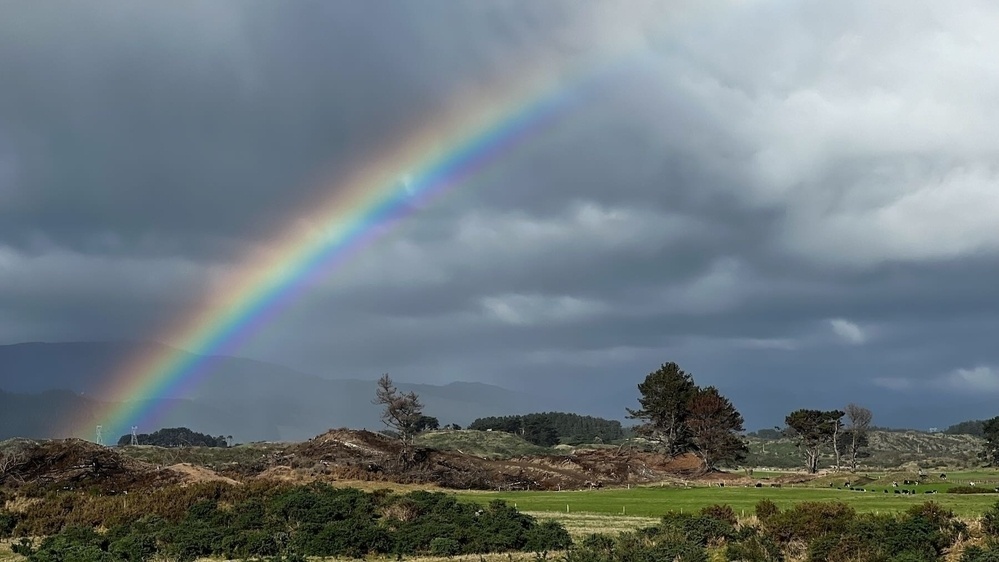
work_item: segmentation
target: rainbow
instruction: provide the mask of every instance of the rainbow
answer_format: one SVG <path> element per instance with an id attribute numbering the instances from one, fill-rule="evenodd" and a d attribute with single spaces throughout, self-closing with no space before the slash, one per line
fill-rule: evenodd
<path id="1" fill-rule="evenodd" d="M 210 375 L 206 358 L 231 353 L 311 286 L 314 281 L 328 277 L 342 264 L 391 230 L 395 225 L 437 199 L 463 185 L 531 139 L 554 126 L 581 98 L 581 93 L 594 83 L 591 76 L 568 87 L 547 86 L 488 102 L 478 97 L 469 104 L 471 111 L 456 111 L 442 119 L 432 120 L 394 148 L 364 163 L 344 180 L 332 183 L 328 200 L 309 206 L 310 211 L 296 217 L 276 241 L 251 256 L 185 318 L 162 332 L 160 339 L 190 353 L 167 348 L 133 357 L 113 373 L 103 395 L 111 398 L 102 411 L 71 419 L 64 433 L 77 436 L 92 435 L 94 422 L 104 425 L 105 436 L 120 436 L 133 424 L 147 428 L 161 414 L 154 405 L 156 398 L 172 396 Z"/>

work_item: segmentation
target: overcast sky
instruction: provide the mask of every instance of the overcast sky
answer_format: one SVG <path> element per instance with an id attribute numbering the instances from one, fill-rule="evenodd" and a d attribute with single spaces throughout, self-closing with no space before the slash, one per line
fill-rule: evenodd
<path id="1" fill-rule="evenodd" d="M 619 416 L 638 397 L 634 385 L 662 362 L 677 361 L 703 385 L 717 385 L 745 413 L 750 428 L 773 426 L 796 407 L 832 408 L 854 401 L 874 409 L 875 423 L 924 427 L 999 414 L 999 115 L 999 8 L 992 2 L 869 1 L 593 2 L 584 1 L 256 2 L 38 2 L 22 0 L 0 6 L 0 343 L 161 338 L 165 326 L 194 307 L 219 271 L 229 271 L 297 218 L 296 212 L 338 189 L 335 180 L 431 115 L 447 116 L 451 100 L 475 91 L 513 90 L 531 76 L 570 88 L 581 75 L 596 84 L 565 115 L 449 195 L 410 217 L 275 318 L 238 352 L 333 378 L 374 378 L 383 372 L 413 382 L 480 381 L 571 396 L 591 413 Z"/>

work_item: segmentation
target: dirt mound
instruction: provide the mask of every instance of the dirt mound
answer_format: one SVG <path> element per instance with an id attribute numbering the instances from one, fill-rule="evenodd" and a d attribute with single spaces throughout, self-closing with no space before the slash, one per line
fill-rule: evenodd
<path id="1" fill-rule="evenodd" d="M 0 474 L 0 486 L 14 486 L 30 484 L 67 489 L 96 489 L 106 493 L 116 493 L 132 489 L 157 487 L 182 482 L 182 476 L 177 472 L 159 469 L 155 466 L 125 457 L 112 449 L 78 439 L 66 439 L 41 442 L 24 442 L 19 444 L 15 461 Z"/>
<path id="2" fill-rule="evenodd" d="M 394 482 L 404 484 L 431 484 L 453 489 L 509 490 L 518 489 L 553 490 L 655 482 L 678 478 L 692 478 L 700 474 L 701 462 L 692 455 L 671 459 L 652 453 L 607 448 L 577 451 L 567 455 L 535 455 L 503 460 L 490 460 L 454 451 L 445 451 L 405 445 L 398 440 L 368 431 L 337 429 L 290 447 L 275 457 L 268 469 L 259 474 L 259 478 L 299 481 L 314 479 L 336 481 L 349 480 Z"/>
<path id="3" fill-rule="evenodd" d="M 133 489 L 211 481 L 237 484 L 240 479 L 253 478 L 300 483 L 313 481 L 390 483 L 460 489 L 495 490 L 557 490 L 672 481 L 704 480 L 713 482 L 737 477 L 723 473 L 702 474 L 700 461 L 691 454 L 671 459 L 658 454 L 630 449 L 608 448 L 574 450 L 567 454 L 528 455 L 500 460 L 406 444 L 396 439 L 368 431 L 338 429 L 329 431 L 305 442 L 267 449 L 245 466 L 230 467 L 225 476 L 196 461 L 162 466 L 126 457 L 116 450 L 76 439 L 6 444 L 18 447 L 18 460 L 12 467 L 0 468 L 0 486 L 31 484 L 64 489 L 91 489 L 114 493 Z"/>

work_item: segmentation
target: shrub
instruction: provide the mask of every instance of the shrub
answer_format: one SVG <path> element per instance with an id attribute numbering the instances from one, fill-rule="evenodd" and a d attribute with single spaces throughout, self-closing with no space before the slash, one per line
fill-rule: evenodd
<path id="1" fill-rule="evenodd" d="M 730 538 L 734 536 L 734 528 L 732 524 L 711 516 L 686 514 L 672 511 L 664 515 L 660 527 L 649 529 L 653 535 L 664 536 L 681 539 L 701 546 L 705 546 L 712 542 Z"/>
<path id="2" fill-rule="evenodd" d="M 996 493 L 993 488 L 969 486 L 955 486 L 946 490 L 946 493 L 953 494 L 985 494 Z"/>
<path id="3" fill-rule="evenodd" d="M 987 549 L 977 546 L 970 546 L 965 548 L 958 562 L 999 562 L 999 550 L 993 549 Z"/>
<path id="4" fill-rule="evenodd" d="M 142 562 L 151 559 L 157 552 L 156 540 L 154 536 L 145 534 L 129 534 L 115 541 L 110 544 L 109 552 L 113 555 L 115 559 L 130 562 Z"/>
<path id="5" fill-rule="evenodd" d="M 0 538 L 7 538 L 12 536 L 15 527 L 16 527 L 18 519 L 16 514 L 6 511 L 0 510 Z"/>
<path id="6" fill-rule="evenodd" d="M 772 501 L 768 499 L 764 499 L 755 504 L 755 514 L 760 521 L 764 521 L 769 519 L 776 515 L 779 515 L 781 511 L 777 505 Z"/>
<path id="7" fill-rule="evenodd" d="M 548 520 L 536 525 L 527 531 L 524 549 L 533 552 L 545 552 L 555 550 L 564 550 L 568 548 L 572 545 L 572 541 L 571 537 L 564 527 L 556 521 Z"/>
<path id="8" fill-rule="evenodd" d="M 650 540 L 641 533 L 623 533 L 619 538 L 612 554 L 608 559 L 614 562 L 664 561 L 675 562 L 708 562 L 707 550 L 702 546 L 691 541 L 673 536 L 660 536 L 655 540 Z"/>
<path id="9" fill-rule="evenodd" d="M 784 558 L 779 546 L 774 542 L 768 538 L 754 534 L 739 541 L 730 543 L 726 547 L 725 554 L 726 560 L 744 562 L 783 562 Z"/>
<path id="10" fill-rule="evenodd" d="M 988 535 L 994 537 L 999 537 L 999 502 L 997 502 L 987 511 L 983 515 L 981 522 L 983 532 Z"/>
<path id="11" fill-rule="evenodd" d="M 732 526 L 737 525 L 737 518 L 734 510 L 730 505 L 724 504 L 714 504 L 701 509 L 701 515 L 708 517 L 727 523 Z"/>
<path id="12" fill-rule="evenodd" d="M 855 511 L 848 505 L 837 502 L 802 502 L 785 511 L 763 520 L 764 528 L 771 536 L 775 540 L 779 542 L 790 542 L 794 540 L 810 541 L 827 534 L 842 534 L 850 523 L 855 517 Z"/>
<path id="13" fill-rule="evenodd" d="M 461 552 L 461 546 L 456 540 L 442 537 L 438 537 L 431 540 L 429 546 L 430 554 L 437 556 L 453 557 Z"/>

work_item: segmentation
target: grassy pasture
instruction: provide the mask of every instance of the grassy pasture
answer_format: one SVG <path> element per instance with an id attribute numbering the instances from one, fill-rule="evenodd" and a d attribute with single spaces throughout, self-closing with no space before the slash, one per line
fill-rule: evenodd
<path id="1" fill-rule="evenodd" d="M 643 517 L 659 517 L 669 511 L 698 511 L 707 505 L 718 504 L 729 504 L 739 515 L 752 515 L 757 502 L 766 498 L 785 508 L 802 501 L 837 501 L 847 503 L 859 512 L 901 512 L 912 506 L 931 500 L 951 509 L 960 516 L 976 517 L 999 500 L 999 493 L 961 495 L 943 493 L 948 484 L 935 484 L 906 487 L 919 492 L 911 495 L 895 494 L 889 482 L 888 487 L 880 486 L 863 492 L 833 487 L 785 486 L 781 488 L 764 488 L 729 486 L 723 487 L 641 487 L 559 492 L 464 492 L 457 495 L 462 499 L 483 503 L 493 499 L 502 499 L 524 511 L 535 512 L 619 515 Z M 926 490 L 939 490 L 938 494 L 925 494 Z"/>

